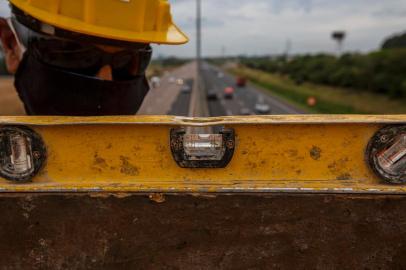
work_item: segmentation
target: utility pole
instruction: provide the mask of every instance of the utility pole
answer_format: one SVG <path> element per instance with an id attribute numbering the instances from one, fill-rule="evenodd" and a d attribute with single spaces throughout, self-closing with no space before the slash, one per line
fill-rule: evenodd
<path id="1" fill-rule="evenodd" d="M 196 81 L 194 89 L 192 96 L 192 100 L 191 104 L 194 104 L 194 109 L 190 110 L 190 116 L 197 117 L 205 117 L 209 116 L 208 106 L 206 98 L 205 89 L 204 83 L 202 79 L 202 34 L 201 27 L 202 29 L 201 20 L 202 14 L 201 0 L 196 0 L 196 67 Z M 194 132 L 197 132 L 195 127 Z"/>
<path id="2" fill-rule="evenodd" d="M 346 37 L 346 32 L 344 31 L 335 31 L 331 34 L 331 38 L 337 42 L 337 56 L 341 56 L 343 51 L 343 44 Z"/>
<path id="3" fill-rule="evenodd" d="M 202 46 L 201 41 L 201 0 L 196 0 L 196 44 L 196 54 L 197 66 L 198 76 L 200 75 L 201 69 L 201 50 Z"/>

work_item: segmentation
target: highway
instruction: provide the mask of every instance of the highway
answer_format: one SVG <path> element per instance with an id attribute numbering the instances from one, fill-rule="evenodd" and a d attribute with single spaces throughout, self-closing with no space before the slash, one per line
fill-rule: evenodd
<path id="1" fill-rule="evenodd" d="M 186 79 L 184 83 L 186 85 L 182 86 L 185 87 L 186 91 L 182 89 L 180 93 L 179 93 L 177 98 L 173 104 L 172 103 L 171 109 L 168 114 L 170 115 L 183 116 L 189 116 L 189 105 L 191 101 L 191 95 L 193 87 L 194 81 L 193 79 Z"/>
<path id="2" fill-rule="evenodd" d="M 255 109 L 255 105 L 258 103 L 264 103 L 269 105 L 271 111 L 267 114 L 303 114 L 305 112 L 272 95 L 266 91 L 255 87 L 249 84 L 247 86 L 240 88 L 236 86 L 236 81 L 235 77 L 223 72 L 218 68 L 207 63 L 203 63 L 202 68 L 202 77 L 205 87 L 206 92 L 216 92 L 218 97 L 217 100 L 209 100 L 208 104 L 210 116 L 224 116 L 248 114 L 259 114 Z M 225 99 L 223 92 L 226 87 L 232 87 L 236 90 L 233 99 Z"/>
<path id="3" fill-rule="evenodd" d="M 216 92 L 217 96 L 217 100 L 208 100 L 208 106 L 209 116 L 223 116 L 249 114 L 257 114 L 255 106 L 258 101 L 269 105 L 270 109 L 269 114 L 300 114 L 304 112 L 297 108 L 278 98 L 273 96 L 267 91 L 255 87 L 249 84 L 245 87 L 241 88 L 236 87 L 236 81 L 235 77 L 225 73 L 217 67 L 204 62 L 202 66 L 202 78 L 205 92 L 212 91 Z M 166 74 L 161 78 L 161 86 L 151 89 L 137 115 L 164 115 L 166 114 L 180 116 L 203 116 L 201 115 L 193 115 L 189 112 L 192 92 L 182 91 L 183 86 L 177 83 L 177 79 L 181 79 L 189 86 L 190 90 L 194 89 L 196 69 L 195 61 L 178 68 L 177 68 Z M 0 115 L 24 115 L 24 109 L 13 86 L 13 77 L 0 78 Z M 225 88 L 230 86 L 235 89 L 235 93 L 232 99 L 225 99 L 223 92 Z"/>
<path id="4" fill-rule="evenodd" d="M 159 86 L 155 87 L 155 89 L 151 83 L 151 88 L 137 114 L 140 115 L 164 115 L 189 116 L 190 97 L 191 96 L 182 92 L 182 85 L 178 83 L 179 79 L 192 87 L 196 72 L 196 62 L 190 62 L 180 67 L 173 69 L 169 72 L 166 72 L 161 76 Z"/>

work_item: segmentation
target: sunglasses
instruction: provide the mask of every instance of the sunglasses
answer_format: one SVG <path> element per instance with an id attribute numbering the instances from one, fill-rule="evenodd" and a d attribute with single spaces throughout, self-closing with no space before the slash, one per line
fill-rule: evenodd
<path id="1" fill-rule="evenodd" d="M 26 48 L 32 52 L 34 57 L 47 64 L 55 67 L 90 76 L 94 76 L 102 67 L 107 65 L 111 66 L 114 79 L 125 79 L 140 75 L 144 75 L 147 68 L 151 60 L 152 54 L 152 48 L 148 45 L 144 45 L 140 48 L 120 48 L 114 52 L 109 52 L 96 45 L 90 43 L 78 42 L 72 40 L 64 39 L 53 36 L 47 35 L 32 31 L 16 21 L 12 19 L 12 23 L 17 34 Z"/>

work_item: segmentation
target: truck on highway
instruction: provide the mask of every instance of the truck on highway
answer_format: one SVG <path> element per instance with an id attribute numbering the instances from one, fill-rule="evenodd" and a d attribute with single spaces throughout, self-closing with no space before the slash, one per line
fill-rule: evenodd
<path id="1" fill-rule="evenodd" d="M 247 83 L 247 79 L 245 78 L 246 77 L 238 76 L 236 80 L 236 83 L 237 87 L 245 87 Z"/>

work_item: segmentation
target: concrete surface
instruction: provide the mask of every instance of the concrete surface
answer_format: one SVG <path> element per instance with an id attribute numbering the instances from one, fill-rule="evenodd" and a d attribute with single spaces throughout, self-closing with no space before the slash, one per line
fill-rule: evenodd
<path id="1" fill-rule="evenodd" d="M 25 112 L 24 107 L 18 96 L 17 91 L 16 93 L 13 83 L 15 78 L 11 77 L 0 77 L 0 115 L 7 115 L 11 116 L 18 115 L 25 115 Z"/>

